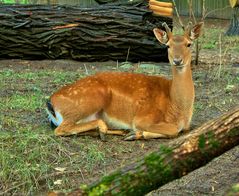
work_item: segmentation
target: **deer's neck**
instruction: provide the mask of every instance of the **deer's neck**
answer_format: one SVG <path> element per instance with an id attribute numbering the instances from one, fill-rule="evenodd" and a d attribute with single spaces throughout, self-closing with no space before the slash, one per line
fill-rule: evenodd
<path id="1" fill-rule="evenodd" d="M 177 70 L 176 67 L 173 66 L 172 68 L 172 72 L 173 76 L 171 90 L 170 89 L 170 94 L 172 102 L 178 106 L 179 108 L 188 109 L 192 107 L 194 100 L 194 86 L 193 82 L 191 69 L 191 65 L 189 64 L 184 67 L 183 70 Z"/>

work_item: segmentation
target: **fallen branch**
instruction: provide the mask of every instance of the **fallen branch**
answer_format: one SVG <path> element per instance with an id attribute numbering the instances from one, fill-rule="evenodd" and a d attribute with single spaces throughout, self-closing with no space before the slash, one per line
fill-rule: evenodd
<path id="1" fill-rule="evenodd" d="M 66 195 L 75 195 L 79 194 L 103 195 L 143 195 L 173 180 L 183 176 L 199 167 L 203 166 L 215 157 L 220 155 L 231 148 L 239 144 L 239 106 L 219 117 L 204 124 L 200 127 L 183 136 L 180 137 L 173 140 L 166 146 L 161 146 L 159 150 L 148 155 L 143 158 L 112 173 L 102 178 L 98 181 L 92 184 L 85 186 L 83 186 L 79 189 Z M 51 193 L 51 195 L 60 195 L 57 193 Z"/>

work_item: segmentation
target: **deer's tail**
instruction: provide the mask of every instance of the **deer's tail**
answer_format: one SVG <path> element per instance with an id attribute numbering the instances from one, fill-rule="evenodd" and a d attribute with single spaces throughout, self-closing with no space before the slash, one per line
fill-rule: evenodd
<path id="1" fill-rule="evenodd" d="M 62 123 L 63 119 L 62 115 L 58 112 L 54 110 L 53 106 L 50 101 L 51 100 L 47 100 L 46 104 L 47 108 L 46 110 L 48 115 L 48 118 L 50 122 L 52 128 L 56 128 L 57 127 Z"/>

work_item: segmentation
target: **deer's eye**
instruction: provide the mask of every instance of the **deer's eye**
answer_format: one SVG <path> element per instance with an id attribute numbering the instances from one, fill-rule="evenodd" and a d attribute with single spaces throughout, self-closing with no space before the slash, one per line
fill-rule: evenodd
<path id="1" fill-rule="evenodd" d="M 190 47 L 191 45 L 191 43 L 189 43 L 188 42 L 187 47 Z"/>

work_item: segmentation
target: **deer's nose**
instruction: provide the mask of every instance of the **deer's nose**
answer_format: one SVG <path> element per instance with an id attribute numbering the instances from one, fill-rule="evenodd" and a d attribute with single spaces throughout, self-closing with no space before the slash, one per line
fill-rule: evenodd
<path id="1" fill-rule="evenodd" d="M 182 63 L 182 59 L 178 58 L 175 58 L 173 61 L 173 63 L 177 66 L 181 65 Z"/>

